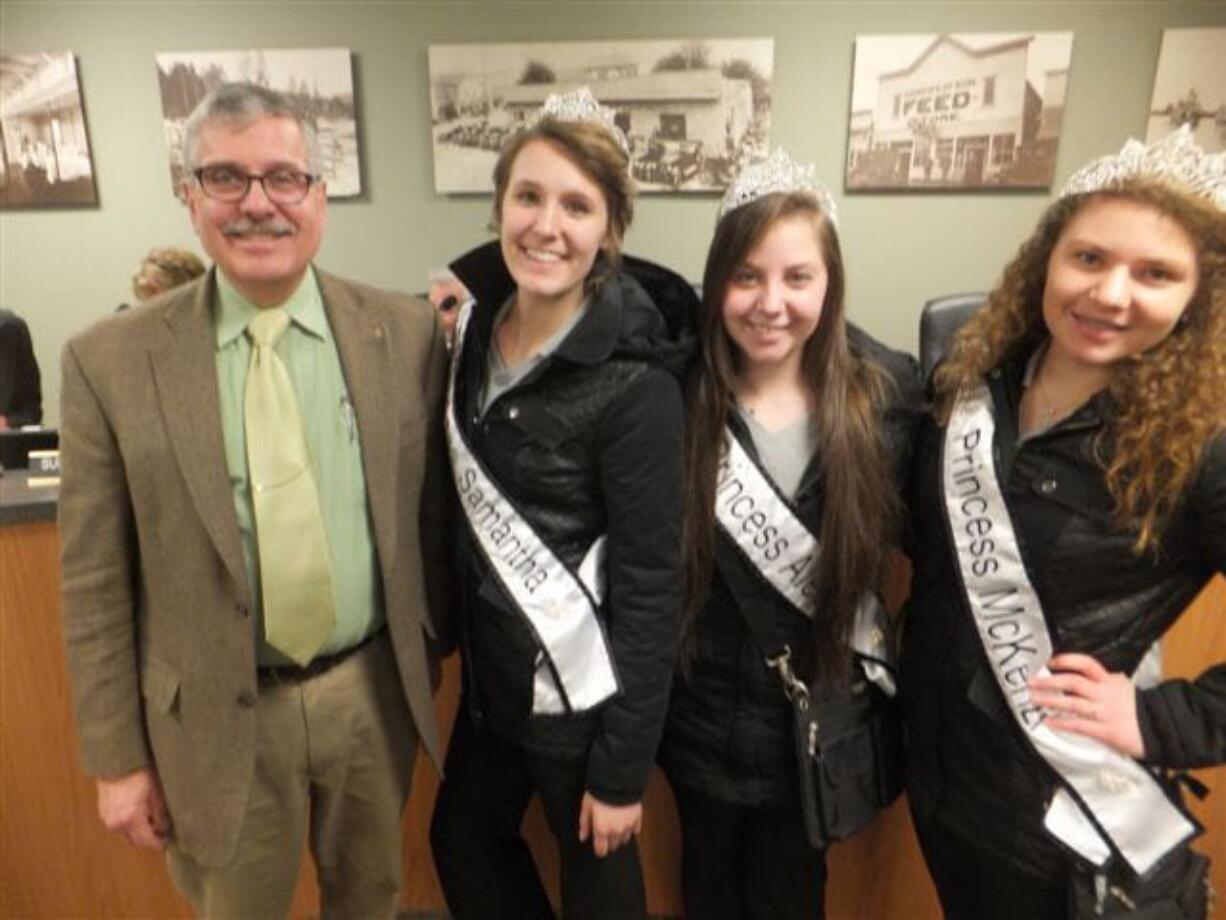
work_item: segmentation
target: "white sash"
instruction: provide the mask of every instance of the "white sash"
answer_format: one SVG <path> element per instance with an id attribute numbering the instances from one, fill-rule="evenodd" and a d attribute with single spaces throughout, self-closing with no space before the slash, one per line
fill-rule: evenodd
<path id="1" fill-rule="evenodd" d="M 1137 873 L 1143 873 L 1196 832 L 1196 826 L 1168 799 L 1153 776 L 1135 760 L 1098 741 L 1079 734 L 1053 731 L 1045 724 L 1046 711 L 1031 702 L 1027 681 L 1032 675 L 1044 673 L 1053 650 L 1038 597 L 1028 577 L 1006 503 L 997 480 L 993 458 L 995 422 L 988 388 L 982 384 L 957 398 L 947 430 L 941 463 L 946 510 L 965 597 L 993 672 L 1011 712 L 1035 750 L 1063 780 L 1044 819 L 1048 832 L 1095 865 L 1103 865 L 1114 847 Z"/>
<path id="2" fill-rule="evenodd" d="M 743 448 L 732 431 L 725 428 L 724 445 L 718 468 L 715 499 L 715 517 L 720 528 L 731 540 L 745 559 L 769 585 L 806 617 L 813 620 L 817 607 L 812 584 L 812 573 L 817 564 L 820 550 L 817 539 L 797 517 L 771 481 Z M 894 660 L 886 638 L 888 631 L 888 616 L 876 595 L 867 592 L 857 609 L 849 643 L 867 677 L 892 697 L 895 691 L 893 676 Z"/>
<path id="3" fill-rule="evenodd" d="M 589 550 L 577 577 L 552 551 L 499 488 L 467 445 L 456 416 L 455 393 L 466 329 L 471 311 L 471 302 L 462 307 L 457 321 L 446 411 L 446 427 L 454 479 L 467 524 L 479 550 L 504 591 L 531 626 L 541 646 L 534 678 L 534 713 L 561 713 L 588 710 L 614 695 L 620 688 L 597 610 L 603 596 L 604 536 L 600 537 Z"/>

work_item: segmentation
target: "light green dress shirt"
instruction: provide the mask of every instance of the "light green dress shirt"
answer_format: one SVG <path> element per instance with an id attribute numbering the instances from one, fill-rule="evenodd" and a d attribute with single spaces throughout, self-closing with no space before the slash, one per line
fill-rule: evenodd
<path id="1" fill-rule="evenodd" d="M 284 305 L 292 321 L 275 348 L 285 365 L 297 399 L 314 474 L 332 566 L 336 625 L 319 654 L 331 654 L 357 644 L 384 624 L 384 613 L 356 419 L 313 268 Z M 260 308 L 250 302 L 217 269 L 216 354 L 222 424 L 226 456 L 248 581 L 252 589 L 259 665 L 281 665 L 293 662 L 265 642 L 257 546 L 246 451 L 244 417 L 245 388 L 252 347 L 245 328 Z"/>

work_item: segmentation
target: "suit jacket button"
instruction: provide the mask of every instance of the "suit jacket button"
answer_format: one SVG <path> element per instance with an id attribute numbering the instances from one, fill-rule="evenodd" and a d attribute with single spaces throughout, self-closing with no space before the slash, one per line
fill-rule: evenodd
<path id="1" fill-rule="evenodd" d="M 256 702 L 255 694 L 249 691 L 241 691 L 237 698 L 237 702 L 240 707 L 247 708 L 252 708 Z"/>
<path id="2" fill-rule="evenodd" d="M 249 614 L 248 606 L 242 601 L 236 601 L 234 606 L 237 614 L 241 617 L 247 617 Z"/>

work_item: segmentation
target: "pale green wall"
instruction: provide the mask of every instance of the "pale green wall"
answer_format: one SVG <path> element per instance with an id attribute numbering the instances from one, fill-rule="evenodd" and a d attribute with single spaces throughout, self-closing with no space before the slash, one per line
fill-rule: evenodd
<path id="1" fill-rule="evenodd" d="M 128 282 L 137 259 L 152 245 L 197 245 L 184 210 L 170 194 L 153 55 L 156 51 L 345 46 L 354 53 L 366 193 L 361 200 L 331 202 L 321 266 L 386 287 L 423 290 L 427 270 L 485 238 L 489 199 L 434 195 L 428 129 L 427 45 L 446 42 L 730 36 L 775 38 L 772 140 L 817 163 L 840 203 L 852 318 L 890 343 L 914 350 L 919 304 L 933 295 L 988 287 L 1049 199 L 1045 194 L 844 194 L 842 188 L 853 43 L 856 33 L 1073 30 L 1076 34 L 1056 183 L 1089 158 L 1117 148 L 1128 135 L 1142 135 L 1163 27 L 1226 24 L 1224 3 L 1086 2 L 851 2 L 841 3 L 519 2 L 75 2 L 0 0 L 0 51 L 72 50 L 77 56 L 101 204 L 95 210 L 0 212 L 0 304 L 28 318 L 43 373 L 48 424 L 58 421 L 58 354 L 67 337 L 129 297 Z M 713 219 L 715 198 L 648 198 L 642 200 L 627 248 L 699 277 Z"/>

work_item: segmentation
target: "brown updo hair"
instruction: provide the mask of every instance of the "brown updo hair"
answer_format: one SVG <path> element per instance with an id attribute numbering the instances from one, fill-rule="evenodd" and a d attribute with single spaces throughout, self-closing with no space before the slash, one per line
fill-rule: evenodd
<path id="1" fill-rule="evenodd" d="M 205 273 L 205 266 L 195 254 L 185 249 L 166 247 L 152 249 L 143 259 L 132 279 L 134 296 L 141 301 L 151 298 L 188 282 Z"/>
<path id="2" fill-rule="evenodd" d="M 596 286 L 619 265 L 624 236 L 633 219 L 635 186 L 629 170 L 629 157 L 607 129 L 593 122 L 560 120 L 547 116 L 531 126 L 512 135 L 503 146 L 494 169 L 493 228 L 499 228 L 501 221 L 503 203 L 515 159 L 525 146 L 535 140 L 546 140 L 601 189 L 608 214 L 606 239 L 588 280 L 588 288 Z"/>

